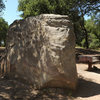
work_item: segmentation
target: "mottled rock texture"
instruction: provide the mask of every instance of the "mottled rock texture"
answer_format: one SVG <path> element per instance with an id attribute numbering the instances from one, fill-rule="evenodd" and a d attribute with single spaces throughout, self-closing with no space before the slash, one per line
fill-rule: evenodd
<path id="1" fill-rule="evenodd" d="M 45 87 L 69 87 L 73 89 L 76 87 L 77 81 L 77 74 L 75 62 L 75 37 L 73 32 L 73 28 L 72 24 L 69 19 L 68 16 L 62 15 L 46 14 L 45 14 L 38 16 L 34 17 L 30 17 L 23 20 L 16 21 L 12 24 L 10 25 L 9 30 L 7 36 L 7 63 L 10 67 L 12 73 L 17 76 L 27 81 L 32 84 L 38 88 Z"/>

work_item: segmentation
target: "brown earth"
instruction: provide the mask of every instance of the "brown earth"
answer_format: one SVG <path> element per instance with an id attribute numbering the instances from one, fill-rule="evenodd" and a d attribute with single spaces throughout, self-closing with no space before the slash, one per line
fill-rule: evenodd
<path id="1" fill-rule="evenodd" d="M 79 79 L 77 88 L 73 93 L 71 90 L 67 89 L 53 88 L 49 88 L 38 90 L 33 89 L 32 86 L 27 85 L 22 82 L 15 79 L 11 79 L 7 77 L 3 78 L 4 77 L 0 78 L 0 100 L 100 100 L 100 64 L 95 64 L 95 66 L 93 70 L 89 72 L 90 71 L 86 71 L 88 67 L 86 64 L 76 64 L 77 68 L 78 74 Z M 78 53 L 80 53 L 81 52 L 82 54 L 86 53 L 85 50 L 81 49 L 84 51 L 84 53 L 82 52 L 78 49 L 79 50 Z M 89 55 L 90 53 L 92 54 L 90 50 Z M 99 51 L 98 53 L 100 53 Z"/>

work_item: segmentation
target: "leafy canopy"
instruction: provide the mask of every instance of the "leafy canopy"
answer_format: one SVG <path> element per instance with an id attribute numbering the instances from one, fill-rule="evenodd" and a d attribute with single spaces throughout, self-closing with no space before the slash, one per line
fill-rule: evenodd
<path id="1" fill-rule="evenodd" d="M 3 2 L 3 0 L 0 0 L 0 16 L 2 11 L 4 9 L 5 7 L 5 6 Z"/>
<path id="2" fill-rule="evenodd" d="M 100 48 L 100 13 L 98 13 L 93 15 L 92 14 L 91 19 L 87 20 L 85 26 L 88 32 L 89 36 L 89 47 L 92 48 Z"/>
<path id="3" fill-rule="evenodd" d="M 22 11 L 22 13 L 21 17 L 25 18 L 29 16 L 35 16 L 41 14 L 47 13 L 62 14 L 70 14 L 71 16 L 72 12 L 73 12 L 79 15 L 90 14 L 92 10 L 93 11 L 97 10 L 100 11 L 100 9 L 97 8 L 100 7 L 100 0 L 19 0 L 18 10 L 21 11 Z"/>
<path id="4" fill-rule="evenodd" d="M 6 38 L 6 34 L 8 29 L 8 23 L 2 18 L 0 18 L 0 46 L 5 45 Z"/>
<path id="5" fill-rule="evenodd" d="M 72 10 L 75 6 L 78 0 L 19 0 L 18 10 L 21 11 L 22 11 L 22 13 L 21 17 L 25 18 L 29 16 L 36 16 L 36 15 L 48 13 L 49 15 L 50 13 L 57 14 L 64 14 L 62 15 L 67 14 L 68 14 L 70 10 Z"/>

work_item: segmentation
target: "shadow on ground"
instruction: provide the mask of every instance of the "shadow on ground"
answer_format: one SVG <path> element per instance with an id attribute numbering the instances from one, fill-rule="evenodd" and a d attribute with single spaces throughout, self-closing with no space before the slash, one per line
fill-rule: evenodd
<path id="1" fill-rule="evenodd" d="M 100 84 L 99 84 L 92 82 L 81 79 L 79 79 L 79 84 L 77 90 L 75 92 L 74 97 L 89 97 L 97 95 L 100 95 Z"/>
<path id="2" fill-rule="evenodd" d="M 53 88 L 47 88 L 39 90 L 36 90 L 34 89 L 30 86 L 24 84 L 18 81 L 10 79 L 0 79 L 0 100 L 68 100 L 72 97 L 69 96 L 73 93 L 67 89 Z"/>
<path id="3" fill-rule="evenodd" d="M 28 87 L 25 85 L 21 83 L 14 80 L 9 80 L 11 79 L 7 80 L 9 79 L 0 79 L 0 100 L 25 100 L 22 98 L 26 98 L 26 100 L 27 100 L 28 96 L 30 96 L 29 91 L 29 87 Z"/>
<path id="4" fill-rule="evenodd" d="M 89 97 L 94 96 L 100 94 L 100 84 L 99 84 L 92 82 L 81 79 L 79 79 L 79 82 L 77 90 L 75 91 L 73 96 L 72 97 L 72 93 L 71 89 L 70 91 L 67 89 L 53 88 L 49 88 L 38 90 L 33 89 L 32 87 L 27 85 L 15 80 L 9 79 L 0 79 L 0 100 L 74 100 L 74 98 L 81 97 Z"/>
<path id="5" fill-rule="evenodd" d="M 94 67 L 90 70 L 85 70 L 87 71 L 94 72 L 100 74 L 100 68 L 99 68 L 95 66 L 92 66 Z"/>

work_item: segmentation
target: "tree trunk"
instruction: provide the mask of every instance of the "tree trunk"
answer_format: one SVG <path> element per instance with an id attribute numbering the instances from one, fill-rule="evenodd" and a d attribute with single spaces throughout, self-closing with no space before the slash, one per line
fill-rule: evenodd
<path id="1" fill-rule="evenodd" d="M 88 37 L 88 33 L 84 25 L 83 28 L 85 35 L 85 41 L 86 49 L 90 48 L 89 47 Z"/>
<path id="2" fill-rule="evenodd" d="M 83 31 L 85 35 L 85 46 L 87 50 L 89 47 L 88 37 L 88 33 L 85 27 L 84 17 L 82 15 L 82 19 L 81 23 L 82 21 L 81 26 Z"/>
<path id="3" fill-rule="evenodd" d="M 89 48 L 88 37 L 88 33 L 85 27 L 85 34 L 86 46 L 87 50 Z"/>

